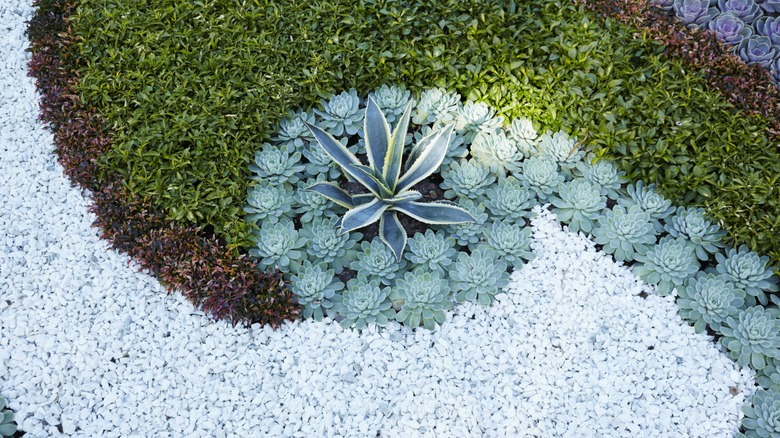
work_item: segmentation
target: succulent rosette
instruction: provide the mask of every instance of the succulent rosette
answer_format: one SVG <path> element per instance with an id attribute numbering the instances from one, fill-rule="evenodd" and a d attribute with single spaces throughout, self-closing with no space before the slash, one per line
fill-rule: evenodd
<path id="1" fill-rule="evenodd" d="M 454 308 L 448 281 L 442 278 L 438 271 L 428 272 L 421 268 L 418 268 L 412 272 L 407 272 L 404 277 L 398 279 L 389 296 L 394 305 L 399 307 L 398 313 L 395 315 L 395 319 L 407 326 L 413 328 L 421 325 L 430 330 L 434 330 L 437 324 L 443 324 L 446 319 L 446 311 Z"/>
<path id="2" fill-rule="evenodd" d="M 673 8 L 678 18 L 688 27 L 700 27 L 705 25 L 718 14 L 718 10 L 711 6 L 710 0 L 674 0 L 673 4 Z"/>
<path id="3" fill-rule="evenodd" d="M 665 229 L 672 237 L 682 237 L 686 238 L 700 260 L 707 260 L 711 254 L 715 253 L 725 245 L 720 242 L 725 233 L 717 224 L 713 224 L 704 217 L 704 210 L 700 208 L 687 207 L 689 208 L 679 207 L 675 215 L 669 216 Z"/>
<path id="4" fill-rule="evenodd" d="M 422 93 L 415 109 L 416 110 L 412 120 L 416 124 L 432 124 L 435 126 L 442 126 L 456 122 L 458 115 L 458 106 L 460 102 L 460 95 L 456 93 L 449 93 L 440 88 L 428 89 Z"/>
<path id="5" fill-rule="evenodd" d="M 267 182 L 274 185 L 282 184 L 291 186 L 299 181 L 306 166 L 300 164 L 301 158 L 300 152 L 289 153 L 286 147 L 275 146 L 268 143 L 264 143 L 261 150 L 255 153 L 254 164 L 250 164 L 248 167 L 254 174 L 249 178 L 259 182 Z"/>
<path id="6" fill-rule="evenodd" d="M 736 317 L 727 317 L 721 329 L 723 336 L 721 342 L 731 353 L 731 357 L 736 360 L 743 366 L 750 366 L 759 370 L 765 367 L 768 358 L 777 359 L 780 354 L 780 311 L 776 308 L 765 308 L 761 306 L 756 306 L 740 311 Z"/>
<path id="7" fill-rule="evenodd" d="M 670 236 L 664 236 L 656 246 L 650 249 L 644 254 L 637 254 L 634 259 L 638 262 L 633 267 L 633 272 L 648 284 L 657 285 L 658 291 L 661 296 L 666 296 L 676 287 L 682 287 L 688 279 L 692 277 L 699 271 L 700 265 L 692 249 L 683 238 L 674 238 Z"/>
<path id="8" fill-rule="evenodd" d="M 772 268 L 768 266 L 768 257 L 759 255 L 749 249 L 746 245 L 742 245 L 738 250 L 731 248 L 727 250 L 726 255 L 716 253 L 717 271 L 745 289 L 748 294 L 756 299 L 763 305 L 768 305 L 768 300 L 765 292 L 778 292 L 778 278 L 774 274 Z M 750 299 L 748 304 L 752 305 Z"/>
<path id="9" fill-rule="evenodd" d="M 633 206 L 626 209 L 618 204 L 611 210 L 607 210 L 597 219 L 598 225 L 591 231 L 596 243 L 602 245 L 605 252 L 613 255 L 617 261 L 633 261 L 635 254 L 644 254 L 656 240 L 655 232 L 650 220 L 650 215 L 638 206 Z"/>
<path id="10" fill-rule="evenodd" d="M 751 405 L 742 406 L 742 410 L 746 417 L 742 419 L 742 425 L 745 430 L 745 434 L 739 434 L 737 438 L 776 438 L 780 433 L 780 393 L 773 390 L 768 391 L 760 389 L 751 397 Z"/>
<path id="11" fill-rule="evenodd" d="M 565 176 L 558 172 L 558 165 L 553 158 L 547 155 L 529 157 L 522 162 L 522 170 L 519 174 L 513 175 L 526 187 L 534 191 L 536 195 L 541 201 L 545 201 L 555 192 L 559 185 L 565 181 Z"/>
<path id="12" fill-rule="evenodd" d="M 752 28 L 734 14 L 729 12 L 720 14 L 708 23 L 708 28 L 713 31 L 719 40 L 725 45 L 733 47 L 738 45 L 744 39 L 752 36 Z"/>
<path id="13" fill-rule="evenodd" d="M 471 145 L 477 134 L 483 132 L 492 132 L 502 128 L 503 116 L 496 116 L 496 111 L 483 102 L 476 102 L 468 101 L 464 104 L 458 103 L 458 113 L 459 115 L 456 126 L 458 133 L 464 135 L 466 143 Z"/>
<path id="14" fill-rule="evenodd" d="M 315 122 L 314 114 L 311 112 L 300 111 L 296 113 L 291 112 L 288 117 L 284 119 L 280 122 L 277 136 L 271 139 L 286 146 L 289 153 L 293 153 L 297 149 L 302 147 L 307 142 L 313 141 L 313 137 L 304 122 L 313 123 Z"/>
<path id="15" fill-rule="evenodd" d="M 305 224 L 300 231 L 300 236 L 307 242 L 307 251 L 308 255 L 318 261 L 329 263 L 334 269 L 338 275 L 343 271 L 345 261 L 357 257 L 357 243 L 363 236 L 360 232 L 342 233 L 335 227 L 338 218 L 334 216 L 319 218 Z"/>
<path id="16" fill-rule="evenodd" d="M 513 176 L 502 178 L 498 183 L 489 187 L 486 191 L 486 199 L 485 204 L 495 219 L 508 219 L 515 222 L 523 222 L 524 218 L 532 216 L 531 210 L 536 203 L 534 192 L 524 187 L 520 181 Z"/>
<path id="17" fill-rule="evenodd" d="M 538 134 L 530 120 L 523 118 L 517 118 L 512 121 L 509 133 L 511 138 L 514 140 L 519 150 L 522 152 L 525 157 L 531 156 L 536 149 L 538 144 Z"/>
<path id="18" fill-rule="evenodd" d="M 659 233 L 664 231 L 664 227 L 659 220 L 664 220 L 670 215 L 675 212 L 675 208 L 671 205 L 671 201 L 664 198 L 654 190 L 655 188 L 654 183 L 646 187 L 641 180 L 633 184 L 628 185 L 627 190 L 629 197 L 622 197 L 617 200 L 618 205 L 628 208 L 635 205 L 639 207 L 650 215 L 651 221 L 656 231 Z"/>
<path id="19" fill-rule="evenodd" d="M 776 17 L 765 17 L 755 21 L 754 26 L 757 34 L 766 37 L 776 46 L 780 46 L 780 18 Z"/>
<path id="20" fill-rule="evenodd" d="M 763 11 L 754 0 L 718 0 L 717 3 L 721 12 L 726 13 L 731 13 L 745 23 L 751 24 L 756 20 L 764 16 Z"/>
<path id="21" fill-rule="evenodd" d="M 494 250 L 486 245 L 480 245 L 469 255 L 463 252 L 459 253 L 457 261 L 450 273 L 457 294 L 456 301 L 460 303 L 467 301 L 476 302 L 484 306 L 490 305 L 495 300 L 495 296 L 503 292 L 502 288 L 509 283 L 509 275 L 506 271 L 507 266 L 505 262 L 499 260 L 499 254 Z"/>
<path id="22" fill-rule="evenodd" d="M 333 310 L 344 318 L 340 323 L 343 328 L 354 327 L 361 330 L 369 324 L 375 324 L 379 326 L 385 326 L 395 316 L 395 312 L 392 308 L 392 304 L 388 297 L 391 288 L 382 288 L 378 279 L 370 280 L 364 275 L 359 273 L 356 278 L 348 281 L 347 290 L 342 293 L 341 299 L 334 303 Z"/>
<path id="23" fill-rule="evenodd" d="M 489 168 L 491 172 L 499 176 L 506 176 L 507 171 L 511 172 L 515 172 L 519 170 L 520 161 L 523 159 L 523 154 L 517 147 L 514 141 L 508 138 L 503 131 L 495 131 L 491 132 L 481 132 L 476 135 L 474 141 L 471 146 L 471 154 L 476 160 Z"/>
<path id="24" fill-rule="evenodd" d="M 361 128 L 364 114 L 360 107 L 361 103 L 361 99 L 357 96 L 356 90 L 352 89 L 348 92 L 344 92 L 331 98 L 328 102 L 322 102 L 323 110 L 314 109 L 314 112 L 321 117 L 323 129 L 335 136 L 340 136 L 344 133 L 351 135 L 356 135 Z M 311 122 L 306 124 L 311 127 Z"/>
<path id="25" fill-rule="evenodd" d="M 601 188 L 598 184 L 593 184 L 583 179 L 576 179 L 568 183 L 560 184 L 558 188 L 558 196 L 551 199 L 551 202 L 555 208 L 552 210 L 559 220 L 567 222 L 570 230 L 575 233 L 581 230 L 588 233 L 593 229 L 595 221 L 606 206 L 606 196 L 601 194 Z"/>
<path id="26" fill-rule="evenodd" d="M 429 228 L 424 234 L 418 233 L 408 241 L 409 251 L 404 254 L 405 258 L 413 265 L 421 268 L 429 272 L 435 271 L 444 274 L 451 264 L 453 258 L 457 252 L 455 249 L 455 239 L 447 236 L 443 231 L 435 232 Z"/>
<path id="27" fill-rule="evenodd" d="M 717 275 L 710 273 L 698 272 L 696 277 L 691 279 L 686 287 L 678 289 L 679 297 L 676 302 L 680 308 L 680 316 L 684 319 L 693 323 L 694 328 L 697 333 L 703 333 L 707 326 L 720 333 L 722 325 L 727 318 L 737 316 L 738 312 L 745 308 L 745 299 L 746 295 L 744 289 L 736 285 L 723 275 Z"/>
<path id="28" fill-rule="evenodd" d="M 371 95 L 384 114 L 388 123 L 392 124 L 399 121 L 404 112 L 405 108 L 411 99 L 411 92 L 402 87 L 383 85 Z"/>
<path id="29" fill-rule="evenodd" d="M 336 277 L 333 269 L 327 269 L 327 263 L 312 264 L 309 260 L 305 260 L 302 266 L 298 269 L 297 274 L 291 276 L 291 290 L 298 298 L 298 303 L 304 306 L 303 315 L 306 318 L 313 318 L 318 321 L 322 320 L 324 316 L 324 311 L 329 313 L 334 304 L 332 300 L 336 294 L 344 288 L 344 284 Z"/>
<path id="30" fill-rule="evenodd" d="M 771 40 L 767 37 L 763 36 L 752 36 L 743 40 L 737 47 L 737 53 L 744 62 L 750 65 L 756 64 L 764 68 L 770 68 L 772 62 L 776 60 L 780 54 L 780 50 L 777 46 L 773 45 Z"/>
<path id="31" fill-rule="evenodd" d="M 585 156 L 585 152 L 579 149 L 576 139 L 569 136 L 566 132 L 561 130 L 553 134 L 550 130 L 539 136 L 539 141 L 537 147 L 539 153 L 549 155 L 563 169 L 567 171 L 572 168 Z"/>

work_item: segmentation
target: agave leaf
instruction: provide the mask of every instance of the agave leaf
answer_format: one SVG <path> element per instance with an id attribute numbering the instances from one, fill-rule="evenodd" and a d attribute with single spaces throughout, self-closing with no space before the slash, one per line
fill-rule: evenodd
<path id="1" fill-rule="evenodd" d="M 358 194 L 352 195 L 352 201 L 354 206 L 356 207 L 363 204 L 367 203 L 375 199 L 376 199 L 376 195 L 369 193 L 365 194 Z"/>
<path id="2" fill-rule="evenodd" d="M 377 174 L 381 175 L 384 170 L 391 140 L 390 135 L 390 128 L 383 113 L 374 100 L 372 96 L 369 96 L 367 106 L 365 111 L 364 128 L 367 156 L 371 168 L 376 169 Z"/>
<path id="3" fill-rule="evenodd" d="M 419 155 L 406 173 L 400 179 L 396 187 L 396 192 L 402 192 L 411 187 L 437 170 L 441 164 L 447 152 L 451 136 L 455 125 L 451 124 L 440 131 L 430 135 L 436 135 L 427 146 L 419 151 Z"/>
<path id="4" fill-rule="evenodd" d="M 390 140 L 390 146 L 384 159 L 385 163 L 383 169 L 381 170 L 383 179 L 391 190 L 395 190 L 400 175 L 402 164 L 402 160 L 405 141 L 412 109 L 413 102 L 411 99 L 399 121 Z"/>
<path id="5" fill-rule="evenodd" d="M 416 191 L 411 190 L 398 195 L 383 200 L 387 203 L 401 203 L 413 201 L 422 198 L 422 195 Z"/>
<path id="6" fill-rule="evenodd" d="M 342 217 L 341 226 L 341 234 L 366 226 L 378 220 L 382 214 L 389 206 L 381 200 L 376 198 L 372 201 L 361 205 L 350 210 Z"/>
<path id="7" fill-rule="evenodd" d="M 380 219 L 379 232 L 380 239 L 392 250 L 399 264 L 407 242 L 407 238 L 406 233 L 395 212 L 389 211 L 384 211 Z"/>
<path id="8" fill-rule="evenodd" d="M 350 164 L 355 165 L 362 165 L 358 158 L 353 154 L 341 143 L 328 133 L 316 126 L 304 121 L 304 122 L 313 134 L 320 145 L 336 164 L 337 164 L 346 171 L 348 179 L 350 177 L 361 182 L 357 176 L 352 173 L 353 172 L 349 167 Z"/>
<path id="9" fill-rule="evenodd" d="M 322 195 L 341 206 L 351 209 L 355 206 L 354 201 L 352 196 L 342 189 L 334 184 L 329 182 L 319 182 L 303 190 L 305 191 L 310 191 L 318 193 Z"/>
<path id="10" fill-rule="evenodd" d="M 382 198 L 390 197 L 392 194 L 389 187 L 375 175 L 374 171 L 370 167 L 359 164 L 348 164 L 347 167 L 351 174 L 355 176 L 356 180 L 362 184 L 378 198 Z"/>
<path id="11" fill-rule="evenodd" d="M 410 202 L 394 204 L 390 209 L 399 211 L 419 221 L 430 224 L 448 224 L 472 222 L 477 222 L 467 211 L 453 203 L 445 201 L 437 201 L 429 203 Z"/>
<path id="12" fill-rule="evenodd" d="M 422 151 L 426 149 L 432 140 L 436 137 L 436 133 L 434 132 L 420 140 L 416 144 L 412 149 L 404 167 L 404 171 L 407 172 L 412 164 L 416 161 Z"/>

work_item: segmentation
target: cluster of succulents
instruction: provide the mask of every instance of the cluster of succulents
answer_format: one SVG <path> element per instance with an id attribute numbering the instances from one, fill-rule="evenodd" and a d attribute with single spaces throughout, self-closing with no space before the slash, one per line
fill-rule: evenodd
<path id="1" fill-rule="evenodd" d="M 780 1 L 776 0 L 651 0 L 665 11 L 672 11 L 687 27 L 698 27 L 712 31 L 719 40 L 746 63 L 758 65 L 771 71 L 775 83 L 780 83 L 780 9 Z"/>
<path id="2" fill-rule="evenodd" d="M 14 413 L 10 410 L 6 409 L 7 402 L 5 398 L 0 396 L 0 437 L 10 437 L 14 435 L 17 431 L 17 426 L 16 426 Z"/>

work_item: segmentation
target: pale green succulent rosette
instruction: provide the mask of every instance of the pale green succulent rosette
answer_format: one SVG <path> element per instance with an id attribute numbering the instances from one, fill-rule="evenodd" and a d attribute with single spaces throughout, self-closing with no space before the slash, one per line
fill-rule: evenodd
<path id="1" fill-rule="evenodd" d="M 636 184 L 632 184 L 628 185 L 627 190 L 629 197 L 622 197 L 617 200 L 618 205 L 628 208 L 635 205 L 639 207 L 650 215 L 651 221 L 656 232 L 660 233 L 664 232 L 664 227 L 660 222 L 675 212 L 675 208 L 671 205 L 671 201 L 664 198 L 656 192 L 654 183 L 646 187 L 642 181 L 637 181 Z"/>
<path id="2" fill-rule="evenodd" d="M 248 191 L 247 205 L 243 208 L 244 212 L 248 213 L 244 218 L 245 222 L 254 223 L 260 221 L 278 222 L 281 217 L 291 217 L 291 210 L 296 201 L 292 190 L 285 185 L 272 185 L 265 181 L 249 188 Z"/>
<path id="3" fill-rule="evenodd" d="M 745 309 L 745 291 L 722 275 L 715 275 L 710 273 L 698 272 L 695 278 L 691 279 L 686 287 L 679 288 L 677 303 L 680 308 L 680 317 L 692 323 L 696 333 L 703 333 L 708 325 L 715 332 L 720 332 L 723 324 L 727 318 L 736 316 L 740 311 Z"/>
<path id="4" fill-rule="evenodd" d="M 445 233 L 441 231 L 437 232 L 429 229 L 424 234 L 418 233 L 408 241 L 409 251 L 403 255 L 411 264 L 428 272 L 437 272 L 444 275 L 451 264 L 456 253 L 455 246 L 455 240 L 451 237 L 447 237 Z"/>
<path id="5" fill-rule="evenodd" d="M 322 118 L 321 126 L 333 136 L 340 136 L 345 133 L 349 135 L 356 135 L 362 126 L 363 112 L 360 108 L 361 100 L 357 95 L 356 90 L 352 89 L 348 92 L 344 92 L 331 98 L 328 102 L 322 102 L 323 110 L 314 109 L 314 112 Z"/>
<path id="6" fill-rule="evenodd" d="M 441 278 L 439 271 L 427 272 L 422 268 L 418 268 L 412 272 L 407 272 L 404 277 L 398 279 L 389 296 L 394 305 L 400 307 L 394 318 L 408 327 L 417 327 L 421 325 L 430 330 L 434 330 L 437 324 L 443 324 L 446 319 L 445 311 L 453 309 L 453 304 L 448 281 Z"/>
<path id="7" fill-rule="evenodd" d="M 602 195 L 600 187 L 583 179 L 576 179 L 568 183 L 559 184 L 558 189 L 558 196 L 551 199 L 551 203 L 555 208 L 551 211 L 562 221 L 567 222 L 570 230 L 575 233 L 581 230 L 588 233 L 593 229 L 595 221 L 599 216 L 602 210 L 606 208 L 606 196 Z"/>
<path id="8" fill-rule="evenodd" d="M 565 182 L 565 176 L 558 172 L 558 165 L 551 156 L 544 155 L 530 157 L 524 160 L 522 164 L 522 171 L 517 175 L 513 175 L 527 188 L 534 191 L 540 201 L 546 201 L 557 189 L 560 184 Z"/>
<path id="9" fill-rule="evenodd" d="M 565 173 L 570 174 L 570 170 L 584 157 L 585 152 L 579 149 L 576 138 L 572 138 L 563 130 L 554 133 L 547 131 L 539 137 L 535 155 L 542 154 L 550 156 L 564 171 Z"/>
<path id="10" fill-rule="evenodd" d="M 692 277 L 699 271 L 700 265 L 694 254 L 692 249 L 683 238 L 674 238 L 670 236 L 664 236 L 657 245 L 649 250 L 644 254 L 636 254 L 635 259 L 638 263 L 633 266 L 633 272 L 648 284 L 657 285 L 658 293 L 662 296 L 668 295 L 674 287 L 682 287 L 688 279 Z"/>
<path id="11" fill-rule="evenodd" d="M 282 184 L 291 187 L 299 181 L 305 168 L 302 164 L 299 164 L 301 160 L 301 154 L 298 152 L 289 153 L 286 147 L 275 146 L 268 143 L 264 143 L 261 150 L 256 152 L 254 163 L 248 166 L 250 170 L 255 173 L 249 178 L 259 182 L 267 182 L 274 185 L 278 185 Z"/>
<path id="12" fill-rule="evenodd" d="M 739 434 L 737 438 L 775 438 L 780 435 L 780 393 L 773 390 L 766 391 L 759 389 L 751 399 L 751 405 L 746 405 L 741 408 L 746 417 L 742 419 L 742 425 L 746 431 L 745 434 Z"/>
<path id="13" fill-rule="evenodd" d="M 363 237 L 360 232 L 342 233 L 335 227 L 338 219 L 335 217 L 324 217 L 313 221 L 304 225 L 300 232 L 300 237 L 306 240 L 308 257 L 313 258 L 314 261 L 321 261 L 329 264 L 335 271 L 338 275 L 342 272 L 346 261 L 356 258 L 357 254 L 358 241 Z"/>
<path id="14" fill-rule="evenodd" d="M 403 87 L 382 85 L 371 95 L 384 114 L 388 123 L 393 124 L 399 120 L 403 114 L 406 106 L 412 100 L 410 92 Z"/>
<path id="15" fill-rule="evenodd" d="M 482 203 L 475 203 L 474 200 L 461 198 L 458 205 L 470 213 L 475 220 L 474 222 L 463 223 L 450 225 L 444 228 L 448 234 L 452 235 L 456 240 L 457 244 L 464 247 L 468 247 L 469 250 L 473 250 L 479 242 L 489 216 L 485 211 L 485 205 Z"/>
<path id="16" fill-rule="evenodd" d="M 743 366 L 750 366 L 759 371 L 767 365 L 767 356 L 777 360 L 780 354 L 780 309 L 756 306 L 740 311 L 736 317 L 727 317 L 721 329 L 723 336 L 721 342 L 731 353 L 731 357 L 736 360 Z"/>
<path id="17" fill-rule="evenodd" d="M 361 251 L 356 254 L 357 259 L 351 262 L 350 268 L 356 271 L 364 274 L 369 278 L 378 280 L 385 285 L 390 285 L 396 277 L 401 275 L 406 266 L 406 260 L 397 261 L 391 249 L 386 245 L 378 237 L 373 239 L 370 243 L 364 241 L 360 245 Z"/>
<path id="18" fill-rule="evenodd" d="M 477 161 L 488 167 L 492 173 L 500 177 L 506 176 L 507 172 L 517 172 L 520 168 L 520 163 L 523 158 L 523 153 L 517 148 L 516 144 L 505 135 L 503 131 L 499 130 L 496 131 L 480 132 L 476 135 L 471 147 L 471 155 Z"/>
<path id="19" fill-rule="evenodd" d="M 472 301 L 484 306 L 491 305 L 495 300 L 495 296 L 503 292 L 503 288 L 509 283 L 510 276 L 506 271 L 507 266 L 505 262 L 499 260 L 499 256 L 496 251 L 486 245 L 480 245 L 469 255 L 463 252 L 459 253 L 458 258 L 450 274 L 456 295 L 456 302 L 461 303 L 468 301 Z"/>
<path id="20" fill-rule="evenodd" d="M 297 190 L 294 196 L 296 203 L 293 210 L 299 217 L 300 223 L 306 224 L 314 220 L 333 215 L 340 215 L 346 212 L 344 208 L 331 202 L 331 201 L 317 193 L 305 190 L 306 188 L 322 182 L 326 182 L 326 176 L 321 174 L 315 179 L 310 179 L 298 183 Z"/>
<path id="21" fill-rule="evenodd" d="M 496 116 L 496 111 L 483 102 L 476 102 L 468 101 L 464 104 L 458 103 L 458 117 L 456 127 L 458 133 L 464 136 L 466 144 L 471 144 L 479 133 L 493 132 L 502 128 L 504 116 Z"/>
<path id="22" fill-rule="evenodd" d="M 765 292 L 774 292 L 778 290 L 777 279 L 772 270 L 768 265 L 768 256 L 760 256 L 756 253 L 751 251 L 746 245 L 741 245 L 738 251 L 730 247 L 725 256 L 720 253 L 716 253 L 717 271 L 726 276 L 731 280 L 744 288 L 750 296 L 748 305 L 752 305 L 756 299 L 763 305 L 767 305 L 769 301 Z"/>
<path id="23" fill-rule="evenodd" d="M 458 118 L 458 107 L 460 100 L 460 95 L 456 93 L 449 93 L 445 90 L 440 88 L 435 88 L 424 91 L 421 95 L 415 109 L 415 114 L 412 120 L 416 125 L 428 124 L 432 124 L 436 127 L 444 126 L 455 122 Z"/>
<path id="24" fill-rule="evenodd" d="M 524 187 L 520 181 L 513 176 L 500 179 L 497 184 L 491 186 L 486 189 L 486 198 L 485 205 L 492 215 L 494 219 L 505 220 L 505 219 L 520 223 L 524 222 L 525 218 L 533 217 L 532 208 L 537 203 L 534 192 Z"/>
<path id="25" fill-rule="evenodd" d="M 505 262 L 510 266 L 516 269 L 524 265 L 524 261 L 532 260 L 536 255 L 530 250 L 531 236 L 531 229 L 507 220 L 490 223 L 483 232 L 485 240 L 485 244 L 496 252 L 498 259 Z"/>
<path id="26" fill-rule="evenodd" d="M 718 225 L 712 223 L 704 217 L 704 209 L 688 207 L 690 208 L 679 207 L 674 215 L 670 216 L 666 221 L 666 231 L 674 237 L 685 237 L 694 249 L 697 256 L 700 260 L 705 260 L 709 259 L 710 255 L 715 253 L 725 245 L 720 242 L 725 233 Z"/>
<path id="27" fill-rule="evenodd" d="M 280 123 L 277 136 L 271 139 L 287 147 L 288 153 L 292 153 L 297 149 L 299 150 L 305 144 L 314 140 L 314 139 L 304 122 L 315 123 L 315 118 L 312 112 L 300 111 L 296 113 L 291 112 L 287 118 L 283 119 Z"/>
<path id="28" fill-rule="evenodd" d="M 304 176 L 311 178 L 318 178 L 323 175 L 328 179 L 337 179 L 341 174 L 339 169 L 327 153 L 315 142 L 311 143 L 306 143 L 301 149 L 301 154 L 309 161 L 304 166 Z M 353 154 L 358 148 L 353 148 Z"/>
<path id="29" fill-rule="evenodd" d="M 344 283 L 335 277 L 335 273 L 333 269 L 328 269 L 325 262 L 314 265 L 306 259 L 302 266 L 297 270 L 297 274 L 291 276 L 291 291 L 297 295 L 299 304 L 304 306 L 303 314 L 304 318 L 313 318 L 318 321 L 322 320 L 324 316 L 323 311 L 330 312 L 334 303 L 332 300 L 336 294 L 344 288 Z"/>
<path id="30" fill-rule="evenodd" d="M 350 280 L 347 285 L 347 290 L 343 292 L 341 299 L 334 303 L 333 309 L 344 318 L 340 323 L 343 328 L 354 327 L 361 330 L 369 324 L 375 324 L 379 326 L 384 326 L 395 316 L 395 312 L 392 308 L 392 304 L 388 297 L 391 288 L 381 288 L 379 279 L 369 281 L 365 275 L 358 274 L 357 278 Z"/>
<path id="31" fill-rule="evenodd" d="M 596 226 L 592 231 L 595 243 L 602 245 L 605 252 L 612 254 L 619 261 L 634 261 L 634 254 L 644 254 L 656 241 L 655 232 L 648 213 L 644 212 L 637 206 L 633 206 L 628 209 L 618 205 L 611 210 L 605 210 L 603 214 L 598 217 Z"/>
<path id="32" fill-rule="evenodd" d="M 296 269 L 305 257 L 305 253 L 301 249 L 307 241 L 300 237 L 291 220 L 284 218 L 276 223 L 266 221 L 262 223 L 259 230 L 253 234 L 252 240 L 256 243 L 256 247 L 249 250 L 250 255 L 260 259 L 259 266 L 263 269 L 278 269 L 287 271 Z"/>
<path id="33" fill-rule="evenodd" d="M 514 140 L 517 147 L 525 157 L 530 157 L 538 147 L 538 134 L 530 120 L 523 118 L 517 118 L 512 121 L 509 133 L 511 138 Z"/>
<path id="34" fill-rule="evenodd" d="M 443 181 L 440 185 L 441 188 L 446 190 L 444 196 L 451 199 L 458 197 L 463 198 L 468 198 L 474 200 L 481 200 L 484 195 L 486 190 L 497 178 L 490 172 L 490 168 L 478 161 L 473 159 L 457 161 L 453 162 L 448 170 L 442 172 Z"/>
<path id="35" fill-rule="evenodd" d="M 611 162 L 602 159 L 592 163 L 593 158 L 591 157 L 586 161 L 577 162 L 575 168 L 574 172 L 578 174 L 583 178 L 591 183 L 599 185 L 601 189 L 601 194 L 607 196 L 609 199 L 616 200 L 622 195 L 622 185 L 624 181 L 625 171 L 619 171 Z"/>

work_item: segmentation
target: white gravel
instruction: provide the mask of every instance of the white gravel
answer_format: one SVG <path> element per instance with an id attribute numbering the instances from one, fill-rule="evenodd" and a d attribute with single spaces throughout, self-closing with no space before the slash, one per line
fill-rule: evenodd
<path id="1" fill-rule="evenodd" d="M 168 296 L 161 286 L 99 240 L 79 190 L 70 187 L 54 157 L 52 137 L 37 121 L 37 99 L 32 79 L 26 76 L 24 23 L 33 13 L 28 2 L 4 0 L 0 6 L 0 185 L 0 393 L 7 397 L 28 436 L 137 437 L 260 436 L 456 437 L 479 436 L 576 437 L 726 437 L 737 434 L 741 406 L 755 388 L 751 370 L 742 371 L 707 335 L 698 335 L 679 318 L 672 298 L 662 298 L 582 237 L 565 232 L 549 213 L 534 220 L 534 249 L 539 257 L 514 275 L 508 291 L 489 309 L 470 304 L 458 306 L 437 332 L 407 330 L 394 323 L 383 331 L 352 332 L 332 323 L 296 322 L 275 331 L 257 326 L 247 329 L 208 319 L 179 295 Z"/>

